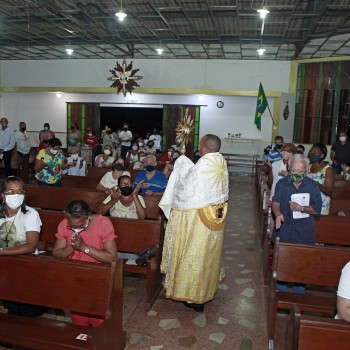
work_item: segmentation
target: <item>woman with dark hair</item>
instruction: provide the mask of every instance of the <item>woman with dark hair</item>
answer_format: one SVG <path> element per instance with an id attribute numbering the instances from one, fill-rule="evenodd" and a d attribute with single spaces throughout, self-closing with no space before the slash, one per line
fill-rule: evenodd
<path id="1" fill-rule="evenodd" d="M 117 257 L 117 248 L 115 240 L 115 234 L 113 226 L 108 218 L 97 214 L 93 214 L 88 204 L 82 200 L 74 200 L 67 205 L 65 212 L 65 219 L 62 220 L 57 229 L 56 240 L 53 250 L 53 256 L 55 257 L 88 262 L 101 262 L 108 263 Z M 75 325 L 87 326 L 91 325 L 95 327 L 99 326 L 103 321 L 103 319 L 75 313 L 71 313 L 72 320 Z"/>
<path id="2" fill-rule="evenodd" d="M 42 224 L 38 212 L 25 204 L 25 194 L 23 181 L 18 176 L 11 176 L 2 180 L 0 184 L 1 197 L 0 216 L 0 261 L 2 255 L 11 255 L 26 254 L 35 252 L 38 244 L 40 230 Z M 3 306 L 7 309 L 9 314 L 33 317 L 41 315 L 47 309 L 42 307 L 15 302 L 11 302 L 3 300 Z"/>
<path id="3" fill-rule="evenodd" d="M 71 148 L 77 148 L 79 155 L 81 151 L 81 133 L 80 131 L 77 123 L 73 122 L 71 126 L 71 128 L 67 133 L 67 142 L 68 150 L 69 152 Z"/>
<path id="4" fill-rule="evenodd" d="M 37 178 L 39 185 L 46 186 L 52 186 L 61 187 L 61 182 L 62 170 L 67 167 L 67 160 L 60 149 L 61 145 L 61 141 L 57 138 L 54 138 L 49 141 L 50 147 L 40 150 L 36 158 L 34 168 L 36 173 L 35 177 Z"/>
<path id="5" fill-rule="evenodd" d="M 322 201 L 322 206 L 321 215 L 328 215 L 330 206 L 330 196 L 332 195 L 334 184 L 334 174 L 331 167 L 328 162 L 324 161 L 327 155 L 327 149 L 325 145 L 320 143 L 317 143 L 313 145 L 308 154 L 308 157 L 310 161 L 309 167 L 307 171 L 307 176 L 312 179 L 319 183 L 321 193 Z"/>
<path id="6" fill-rule="evenodd" d="M 48 144 L 49 140 L 52 140 L 50 139 L 55 138 L 55 135 L 51 129 L 50 131 L 50 127 L 49 123 L 45 123 L 44 126 L 43 130 L 40 131 L 39 136 L 39 142 L 40 140 L 39 146 L 39 150 L 46 148 Z"/>

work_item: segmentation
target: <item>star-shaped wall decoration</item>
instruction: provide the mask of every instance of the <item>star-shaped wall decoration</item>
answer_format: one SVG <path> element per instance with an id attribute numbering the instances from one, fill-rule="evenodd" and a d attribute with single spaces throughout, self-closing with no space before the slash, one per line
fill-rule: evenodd
<path id="1" fill-rule="evenodd" d="M 121 66 L 117 61 L 116 63 L 116 67 L 110 71 L 113 76 L 106 79 L 113 81 L 111 86 L 117 89 L 118 95 L 122 91 L 125 98 L 127 91 L 131 94 L 135 87 L 139 87 L 139 85 L 136 81 L 144 78 L 135 74 L 140 70 L 138 69 L 132 69 L 132 60 L 129 65 L 126 65 L 125 58 Z"/>

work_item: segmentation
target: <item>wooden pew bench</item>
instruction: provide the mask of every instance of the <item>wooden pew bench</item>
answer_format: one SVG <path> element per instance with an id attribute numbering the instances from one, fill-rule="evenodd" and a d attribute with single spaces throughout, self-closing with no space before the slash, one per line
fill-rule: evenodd
<path id="1" fill-rule="evenodd" d="M 342 211 L 345 215 L 349 217 L 350 215 L 350 199 L 343 199 L 331 198 L 330 207 L 330 215 L 337 215 L 339 211 Z"/>
<path id="2" fill-rule="evenodd" d="M 79 349 L 89 349 L 99 350 L 114 349 L 121 350 L 125 348 L 125 334 L 122 330 L 122 261 L 115 261 L 110 264 L 102 264 L 71 261 L 67 259 L 58 259 L 48 256 L 20 255 L 16 256 L 3 256 L 0 262 L 0 298 L 6 300 L 27 303 L 51 308 L 55 308 L 104 317 L 104 322 L 97 328 L 79 326 L 66 322 L 49 319 L 43 317 L 33 318 L 10 315 L 6 313 L 0 313 L 0 341 L 25 347 L 44 350 Z M 83 340 L 78 338 L 87 334 L 87 338 Z"/>
<path id="3" fill-rule="evenodd" d="M 90 206 L 94 213 L 107 196 L 104 192 L 93 190 L 85 190 L 81 188 L 48 187 L 43 187 L 35 185 L 25 185 L 26 197 L 26 202 L 29 206 L 43 209 L 63 211 L 72 200 L 80 199 L 86 201 Z M 162 211 L 158 205 L 162 196 L 156 195 L 149 196 L 145 195 L 144 198 L 146 206 L 146 219 L 153 219 L 157 220 L 160 215 L 162 215 Z"/>
<path id="4" fill-rule="evenodd" d="M 300 309 L 294 304 L 291 309 L 291 314 L 288 326 L 287 350 L 329 350 L 333 349 L 340 350 L 348 350 L 350 342 L 350 324 L 344 321 L 323 317 L 313 316 L 301 314 Z"/>
<path id="5" fill-rule="evenodd" d="M 146 278 L 147 308 L 151 308 L 162 288 L 162 276 L 160 272 L 160 266 L 162 255 L 164 236 L 164 217 L 159 215 L 158 220 L 136 220 L 130 219 L 110 218 L 115 230 L 117 246 L 118 251 L 138 254 L 144 249 L 150 246 L 154 246 L 158 247 L 158 251 L 152 259 L 148 262 L 147 266 L 127 265 L 125 260 L 123 267 L 124 272 L 129 272 L 144 276 Z M 63 213 L 53 211 L 41 210 L 39 212 L 42 223 L 42 227 L 39 240 L 41 249 L 50 251 L 56 240 L 55 235 L 57 231 L 57 226 L 64 217 Z"/>
<path id="6" fill-rule="evenodd" d="M 334 316 L 336 313 L 336 292 L 327 292 L 318 290 L 320 287 L 332 287 L 335 289 L 338 285 L 342 269 L 350 259 L 350 248 L 327 246 L 318 246 L 282 243 L 277 238 L 273 261 L 273 282 L 271 288 L 271 295 L 269 305 L 270 309 L 268 323 L 269 350 L 273 348 L 273 341 L 275 330 L 277 314 L 278 309 L 282 309 L 289 310 L 294 303 L 303 311 L 325 314 Z M 277 281 L 295 283 L 301 283 L 309 286 L 318 287 L 314 290 L 306 289 L 305 294 L 296 294 L 289 292 L 280 292 L 277 287 Z"/>
<path id="7" fill-rule="evenodd" d="M 61 183 L 62 187 L 77 188 L 96 190 L 97 186 L 101 179 L 100 178 L 81 176 L 77 176 L 64 175 L 62 178 Z"/>
<path id="8" fill-rule="evenodd" d="M 227 166 L 230 172 L 230 168 L 240 168 L 242 169 L 241 173 L 249 173 L 253 175 L 256 169 L 256 161 L 259 157 L 259 155 L 244 154 L 240 154 L 222 153 L 222 154 L 225 159 L 227 163 Z"/>

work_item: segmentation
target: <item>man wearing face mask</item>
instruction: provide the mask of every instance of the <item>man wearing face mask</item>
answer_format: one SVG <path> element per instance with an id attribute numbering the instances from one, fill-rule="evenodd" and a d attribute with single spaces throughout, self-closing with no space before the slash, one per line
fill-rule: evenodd
<path id="1" fill-rule="evenodd" d="M 267 156 L 267 160 L 266 163 L 272 163 L 276 161 L 281 159 L 281 151 L 283 146 L 284 140 L 282 136 L 276 136 L 275 139 L 275 146 L 272 148 Z"/>
<path id="2" fill-rule="evenodd" d="M 26 134 L 26 123 L 21 121 L 19 125 L 19 129 L 15 133 L 15 139 L 16 143 L 14 149 L 14 150 L 18 157 L 17 165 L 20 170 L 20 178 L 24 179 L 28 178 L 29 170 L 29 161 L 31 145 L 31 141 L 30 137 Z"/>
<path id="3" fill-rule="evenodd" d="M 121 157 L 125 158 L 127 153 L 131 146 L 132 138 L 132 134 L 130 130 L 128 130 L 128 124 L 126 123 L 123 124 L 123 130 L 118 134 L 119 138 L 121 141 Z"/>
<path id="4" fill-rule="evenodd" d="M 156 151 L 156 153 L 161 153 L 161 143 L 162 139 L 157 130 L 158 129 L 153 129 L 153 134 L 150 136 L 148 141 L 154 141 L 154 147 Z"/>
<path id="5" fill-rule="evenodd" d="M 145 202 L 142 196 L 138 195 L 142 185 L 142 180 L 133 190 L 132 184 L 132 180 L 130 176 L 126 175 L 123 175 L 118 178 L 118 187 L 113 190 L 110 201 L 106 203 L 100 205 L 96 212 L 102 215 L 105 215 L 109 209 L 110 216 L 114 217 L 136 219 L 144 219 L 146 214 L 145 210 L 146 208 Z"/>
<path id="6" fill-rule="evenodd" d="M 78 151 L 78 149 L 74 147 L 73 146 L 70 150 L 70 155 L 67 159 L 67 168 L 63 171 L 63 175 L 78 176 L 85 176 L 86 174 L 86 162 L 84 157 L 80 157 Z"/>
<path id="7" fill-rule="evenodd" d="M 272 209 L 275 215 L 276 227 L 273 233 L 273 241 L 278 233 L 282 242 L 308 244 L 315 244 L 314 215 L 320 215 L 322 206 L 321 194 L 318 183 L 307 177 L 306 174 L 309 162 L 307 157 L 299 154 L 294 154 L 289 160 L 289 176 L 287 176 L 277 182 L 274 195 L 272 201 Z M 292 200 L 292 194 L 305 194 L 309 194 L 310 198 L 308 205 L 302 205 Z M 293 212 L 308 214 L 300 218 L 293 218 Z"/>
<path id="8" fill-rule="evenodd" d="M 8 126 L 8 122 L 7 118 L 2 117 L 4 118 L 1 118 L 0 139 L 0 164 L 4 159 L 5 166 L 5 170 L 6 176 L 7 176 L 11 175 L 12 171 L 11 170 L 11 165 L 12 151 L 15 145 L 15 135 L 13 131 Z"/>
<path id="9" fill-rule="evenodd" d="M 106 173 L 102 178 L 97 186 L 97 190 L 102 191 L 103 191 L 107 194 L 111 194 L 113 193 L 112 189 L 117 188 L 118 184 L 118 180 L 120 176 L 125 175 L 130 176 L 130 173 L 127 171 L 125 171 L 125 166 L 124 159 L 120 157 L 116 159 L 115 163 L 112 164 L 112 171 Z"/>
<path id="10" fill-rule="evenodd" d="M 145 170 L 140 171 L 136 176 L 135 185 L 136 186 L 143 181 L 141 188 L 140 194 L 152 195 L 153 194 L 162 194 L 165 190 L 167 183 L 167 179 L 165 175 L 161 172 L 156 169 L 157 162 L 155 155 L 147 155 L 144 160 L 145 166 Z"/>
<path id="11" fill-rule="evenodd" d="M 339 141 L 334 144 L 331 149 L 330 159 L 332 160 L 332 167 L 335 174 L 340 174 L 342 170 L 341 164 L 342 165 L 343 164 L 350 165 L 350 144 L 348 141 L 348 137 L 346 133 L 342 131 L 339 134 Z"/>
<path id="12" fill-rule="evenodd" d="M 111 156 L 112 152 L 112 150 L 111 146 L 107 145 L 106 145 L 103 150 L 103 154 L 98 154 L 100 155 L 96 156 L 94 164 L 95 167 L 104 168 L 111 168 L 113 163 L 115 160 L 115 158 Z"/>

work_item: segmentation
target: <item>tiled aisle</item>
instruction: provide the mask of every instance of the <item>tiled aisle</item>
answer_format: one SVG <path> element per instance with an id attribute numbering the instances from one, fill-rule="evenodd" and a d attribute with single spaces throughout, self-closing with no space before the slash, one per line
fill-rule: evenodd
<path id="1" fill-rule="evenodd" d="M 160 294 L 149 315 L 144 309 L 144 284 L 137 279 L 130 278 L 126 279 L 124 321 L 124 328 L 128 334 L 129 340 L 126 350 L 167 349 L 172 350 L 189 348 L 195 350 L 228 349 L 232 350 L 267 349 L 266 300 L 267 288 L 262 285 L 262 260 L 256 222 L 254 190 L 254 178 L 250 176 L 230 175 L 230 192 L 228 221 L 226 226 L 223 258 L 226 270 L 226 279 L 220 287 L 215 299 L 206 305 L 204 313 L 200 314 L 179 303 L 164 299 L 164 295 Z M 279 349 L 276 341 L 275 350 L 282 350 L 284 346 Z"/>

